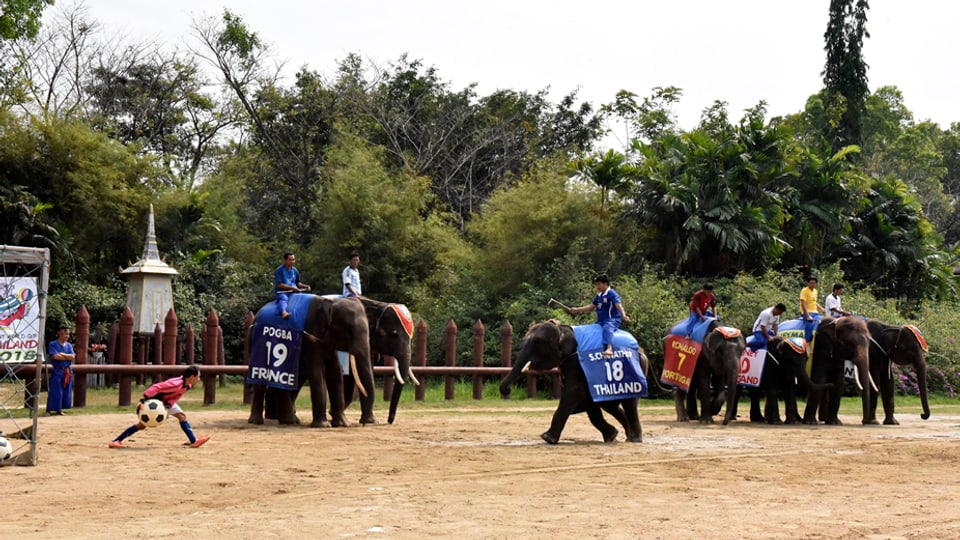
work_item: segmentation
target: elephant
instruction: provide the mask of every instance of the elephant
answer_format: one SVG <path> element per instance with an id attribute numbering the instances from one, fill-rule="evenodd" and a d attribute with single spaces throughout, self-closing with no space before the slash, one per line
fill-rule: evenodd
<path id="1" fill-rule="evenodd" d="M 674 393 L 678 421 L 683 422 L 699 419 L 700 423 L 712 423 L 714 414 L 718 413 L 724 402 L 727 406 L 722 424 L 726 425 L 735 418 L 736 411 L 735 400 L 740 358 L 746 346 L 745 340 L 741 332 L 737 331 L 728 336 L 717 319 L 711 321 L 704 336 L 702 347 L 690 384 L 695 392 L 676 389 Z M 698 415 L 696 401 L 699 396 L 701 409 Z"/>
<path id="2" fill-rule="evenodd" d="M 812 388 L 823 391 L 833 387 L 833 383 L 813 384 L 806 371 L 808 357 L 805 342 L 796 343 L 782 336 L 774 336 L 767 340 L 767 355 L 761 376 L 759 388 L 748 388 L 751 403 L 750 412 L 750 422 L 765 422 L 769 424 L 798 424 L 802 423 L 797 404 L 798 387 L 803 393 Z M 778 401 L 780 393 L 784 397 L 785 421 L 781 420 Z M 761 413 L 760 402 L 762 396 L 766 396 L 766 403 Z M 738 402 L 744 387 L 738 386 Z"/>
<path id="3" fill-rule="evenodd" d="M 922 337 L 915 333 L 911 328 L 886 324 L 876 320 L 867 320 L 867 327 L 872 339 L 870 346 L 870 363 L 871 375 L 878 386 L 884 412 L 883 424 L 890 425 L 900 424 L 894 417 L 894 392 L 895 382 L 892 375 L 892 362 L 901 365 L 911 365 L 916 372 L 918 388 L 923 411 L 920 417 L 925 420 L 930 417 L 927 390 L 925 354 L 926 350 L 926 343 L 921 341 Z M 871 391 L 870 409 L 875 415 L 878 392 Z"/>
<path id="4" fill-rule="evenodd" d="M 870 409 L 870 397 L 871 379 L 869 363 L 870 335 L 865 321 L 859 317 L 848 316 L 837 319 L 825 316 L 819 323 L 814 341 L 811 380 L 819 384 L 831 382 L 834 386 L 826 392 L 828 399 L 822 400 L 825 391 L 813 387 L 809 393 L 803 419 L 805 424 L 818 424 L 817 411 L 821 408 L 821 417 L 826 424 L 841 425 L 838 415 L 841 395 L 844 387 L 844 360 L 851 360 L 856 369 L 858 385 L 862 388 L 862 424 L 878 424 L 875 415 Z"/>
<path id="5" fill-rule="evenodd" d="M 406 381 L 404 375 L 417 386 L 421 385 L 411 369 L 411 340 L 413 333 L 413 321 L 407 308 L 401 304 L 389 304 L 361 296 L 359 300 L 363 305 L 369 324 L 370 348 L 372 354 L 378 354 L 386 360 L 391 360 L 394 367 L 394 384 L 389 406 L 388 423 L 393 424 L 400 397 Z M 355 388 L 355 379 L 350 376 L 344 376 L 344 390 L 345 402 L 348 406 L 352 400 Z"/>
<path id="6" fill-rule="evenodd" d="M 508 375 L 501 381 L 500 392 L 504 398 L 509 397 L 513 383 L 525 374 L 537 374 L 559 367 L 563 384 L 560 400 L 548 430 L 540 435 L 548 444 L 557 444 L 563 429 L 570 415 L 581 410 L 585 410 L 592 425 L 600 431 L 604 442 L 614 442 L 619 431 L 604 419 L 601 409 L 606 411 L 619 421 L 626 433 L 626 439 L 630 442 L 643 442 L 638 410 L 638 398 L 634 397 L 608 401 L 594 402 L 591 398 L 586 376 L 578 358 L 578 343 L 571 326 L 549 321 L 532 325 L 523 339 L 517 359 Z M 641 366 L 645 374 L 648 366 L 647 357 L 640 348 L 639 353 Z"/>
<path id="7" fill-rule="evenodd" d="M 313 415 L 311 427 L 348 426 L 344 413 L 343 383 L 342 374 L 336 351 L 341 350 L 349 352 L 356 361 L 352 370 L 365 395 L 361 400 L 361 424 L 372 424 L 377 422 L 373 412 L 375 386 L 370 351 L 369 327 L 363 304 L 353 299 L 324 297 L 313 295 L 291 294 L 290 306 L 301 305 L 305 315 L 300 366 L 300 381 L 309 380 Z M 263 409 L 266 386 L 253 384 L 253 394 L 249 424 L 263 424 Z M 296 416 L 291 399 L 277 399 L 277 417 L 281 424 L 296 424 L 300 421 Z M 276 304 L 272 302 L 261 308 L 257 315 L 258 320 L 276 310 Z M 331 422 L 326 419 L 326 385 L 330 398 Z M 280 390 L 279 394 L 291 394 Z"/>

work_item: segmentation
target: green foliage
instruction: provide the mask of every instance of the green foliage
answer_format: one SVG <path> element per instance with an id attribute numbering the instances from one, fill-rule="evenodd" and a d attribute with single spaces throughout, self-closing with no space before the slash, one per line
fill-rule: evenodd
<path id="1" fill-rule="evenodd" d="M 23 37 L 35 37 L 41 25 L 42 12 L 48 6 L 53 5 L 54 0 L 1 0 L 0 5 L 0 39 L 8 40 Z"/>
<path id="2" fill-rule="evenodd" d="M 867 66 L 862 55 L 863 39 L 869 37 L 866 27 L 868 0 L 831 0 L 829 9 L 830 17 L 825 37 L 826 64 L 822 73 L 827 107 L 836 111 L 839 116 L 838 121 L 830 123 L 829 136 L 834 152 L 848 145 L 859 145 L 863 142 L 861 121 L 865 101 L 869 93 L 867 78 Z"/>
<path id="3" fill-rule="evenodd" d="M 82 275 L 66 273 L 67 274 L 54 274 L 51 284 L 47 304 L 46 336 L 55 336 L 57 326 L 64 325 L 74 329 L 77 315 L 81 307 L 85 307 L 90 316 L 91 328 L 98 323 L 103 323 L 105 327 L 119 320 L 124 309 L 126 300 L 124 284 L 118 274 L 106 287 L 89 283 Z"/>

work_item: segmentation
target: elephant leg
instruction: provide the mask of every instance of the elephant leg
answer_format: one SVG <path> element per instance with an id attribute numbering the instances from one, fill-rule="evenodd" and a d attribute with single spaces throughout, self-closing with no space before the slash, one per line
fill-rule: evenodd
<path id="1" fill-rule="evenodd" d="M 827 391 L 822 400 L 821 409 L 826 409 L 823 418 L 825 423 L 829 425 L 842 425 L 842 421 L 839 418 L 839 409 L 845 383 L 842 368 L 838 375 L 833 377 L 833 388 Z M 824 401 L 826 404 L 824 407 Z"/>
<path id="2" fill-rule="evenodd" d="M 603 439 L 605 443 L 615 442 L 618 434 L 618 430 L 606 421 L 602 413 L 599 405 L 588 398 L 587 402 L 584 404 L 588 418 L 593 426 L 601 432 Z"/>
<path id="3" fill-rule="evenodd" d="M 248 419 L 248 423 L 259 425 L 264 424 L 263 412 L 264 414 L 264 402 L 266 390 L 266 385 L 252 385 L 252 391 L 253 395 L 251 405 L 251 411 Z"/>
<path id="4" fill-rule="evenodd" d="M 299 391 L 287 391 L 268 388 L 266 394 L 266 407 L 273 413 L 266 416 L 269 418 L 276 418 L 281 425 L 296 425 L 300 424 L 300 420 L 296 415 L 295 404 Z"/>
<path id="5" fill-rule="evenodd" d="M 569 388 L 565 388 L 561 396 L 556 410 L 553 416 L 550 427 L 547 431 L 541 434 L 541 438 L 549 444 L 557 444 L 564 427 L 570 415 L 577 404 L 590 397 L 585 394 L 583 395 L 570 393 Z"/>
<path id="6" fill-rule="evenodd" d="M 627 442 L 642 442 L 642 427 L 640 422 L 638 408 L 639 398 L 631 398 L 622 400 L 621 404 L 624 411 L 627 423 L 625 427 L 627 435 Z"/>
<path id="7" fill-rule="evenodd" d="M 775 385 L 768 385 L 765 389 L 765 403 L 764 412 L 762 420 L 769 424 L 778 425 L 782 424 L 782 423 L 779 413 L 778 390 Z"/>
<path id="8" fill-rule="evenodd" d="M 710 377 L 708 373 L 706 376 L 698 377 L 696 393 L 701 405 L 699 421 L 702 424 L 713 423 L 713 413 L 714 415 L 712 397 L 710 387 Z"/>
<path id="9" fill-rule="evenodd" d="M 675 388 L 673 391 L 678 422 L 690 422 L 689 409 L 687 405 L 687 400 L 689 392 Z"/>
<path id="10" fill-rule="evenodd" d="M 883 424 L 888 425 L 900 425 L 894 416 L 894 380 L 889 375 L 880 379 L 880 393 L 884 414 Z M 873 393 L 873 411 L 876 407 L 876 393 Z"/>
<path id="11" fill-rule="evenodd" d="M 749 388 L 748 393 L 750 400 L 750 422 L 764 422 L 765 420 L 763 412 L 761 410 L 760 404 L 765 395 L 763 390 L 759 388 Z"/>
<path id="12" fill-rule="evenodd" d="M 335 353 L 331 353 L 323 359 L 323 369 L 317 369 L 318 372 L 323 372 L 326 385 L 326 394 L 329 398 L 330 406 L 330 425 L 334 427 L 345 427 L 349 425 L 344 414 L 343 378 L 339 363 Z M 314 386 L 311 384 L 311 393 L 315 421 L 312 425 L 316 427 L 323 427 L 326 422 L 324 387 L 321 383 L 317 389 L 318 396 L 314 396 Z M 320 424 L 316 422 L 319 414 Z M 318 408 L 318 398 L 320 407 Z"/>
<path id="13" fill-rule="evenodd" d="M 739 403 L 745 390 L 745 387 L 737 385 L 735 392 L 735 396 L 733 408 L 732 407 L 734 418 L 738 417 Z"/>
<path id="14" fill-rule="evenodd" d="M 799 413 L 797 402 L 797 388 L 792 376 L 788 376 L 782 383 L 784 401 L 785 423 L 793 425 L 801 423 L 802 419 Z"/>

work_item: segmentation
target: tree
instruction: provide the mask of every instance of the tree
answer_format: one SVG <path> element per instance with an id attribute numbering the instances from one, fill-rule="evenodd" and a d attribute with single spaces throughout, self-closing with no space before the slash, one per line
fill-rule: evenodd
<path id="1" fill-rule="evenodd" d="M 862 55 L 863 39 L 869 37 L 866 27 L 868 0 L 831 0 L 829 21 L 824 37 L 827 56 L 825 67 L 822 73 L 823 78 L 827 109 L 837 111 L 839 119 L 829 125 L 829 138 L 834 154 L 846 145 L 862 145 L 862 118 L 865 101 L 869 93 L 867 74 L 868 67 Z"/>
<path id="2" fill-rule="evenodd" d="M 47 6 L 53 5 L 54 0 L 1 0 L 0 5 L 0 38 L 7 40 L 23 37 L 30 38 L 34 37 L 40 28 L 42 13 Z"/>

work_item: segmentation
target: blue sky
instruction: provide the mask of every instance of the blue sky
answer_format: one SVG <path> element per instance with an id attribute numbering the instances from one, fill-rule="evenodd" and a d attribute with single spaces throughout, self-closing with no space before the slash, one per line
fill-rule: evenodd
<path id="1" fill-rule="evenodd" d="M 765 99 L 770 115 L 783 115 L 801 110 L 807 97 L 819 89 L 824 61 L 823 36 L 828 17 L 829 0 L 687 0 L 655 1 L 597 0 L 593 2 L 492 0 L 317 1 L 210 0 L 86 0 L 90 16 L 101 22 L 105 32 L 123 34 L 133 40 L 154 40 L 183 47 L 189 40 L 192 19 L 218 15 L 227 5 L 271 46 L 275 59 L 285 62 L 289 73 L 303 65 L 332 76 L 337 62 L 353 51 L 378 64 L 386 64 L 406 53 L 436 67 L 441 77 L 457 89 L 475 81 L 481 95 L 500 88 L 534 91 L 550 86 L 554 100 L 578 87 L 581 98 L 597 105 L 610 101 L 621 88 L 645 97 L 654 86 L 676 85 L 684 90 L 684 98 L 675 110 L 683 128 L 694 127 L 702 110 L 716 100 L 728 101 L 731 117 L 740 118 L 741 111 Z M 960 12 L 960 2 L 941 0 L 872 0 L 864 55 L 869 66 L 870 89 L 885 85 L 898 85 L 917 120 L 930 119 L 945 127 L 960 119 L 960 101 L 954 97 L 958 75 L 949 57 L 960 49 L 960 33 L 953 28 Z"/>

